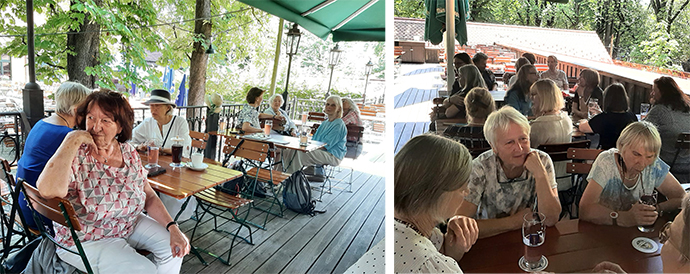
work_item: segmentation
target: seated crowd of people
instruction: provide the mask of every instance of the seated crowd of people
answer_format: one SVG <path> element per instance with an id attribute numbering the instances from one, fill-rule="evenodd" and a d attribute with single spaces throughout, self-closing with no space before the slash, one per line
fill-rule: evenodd
<path id="1" fill-rule="evenodd" d="M 655 79 L 651 94 L 652 109 L 640 122 L 630 110 L 628 96 L 623 85 L 614 82 L 603 91 L 599 86 L 599 73 L 592 69 L 583 69 L 579 76 L 570 114 L 565 108 L 563 91 L 567 91 L 568 83 L 564 73 L 556 68 L 557 58 L 548 57 L 549 70 L 539 75 L 534 65 L 522 63 L 505 97 L 505 106 L 497 110 L 487 88 L 488 84 L 463 88 L 467 78 L 461 66 L 457 97 L 447 100 L 464 103 L 466 122 L 451 126 L 442 133 L 430 133 L 411 138 L 396 155 L 394 164 L 395 272 L 446 272 L 461 273 L 460 259 L 477 240 L 521 228 L 524 214 L 543 213 L 546 226 L 553 226 L 559 221 L 562 209 L 558 191 L 572 188 L 570 176 L 566 176 L 565 162 L 554 163 L 548 154 L 535 148 L 545 144 L 560 144 L 572 142 L 575 123 L 583 133 L 596 133 L 601 137 L 598 146 L 602 151 L 593 163 L 590 173 L 582 178 L 585 182 L 579 203 L 579 219 L 596 224 L 633 227 L 654 224 L 661 214 L 681 212 L 664 233 L 672 235 L 661 250 L 664 272 L 690 272 L 690 194 L 686 194 L 680 183 L 690 183 L 690 152 L 675 147 L 679 134 L 690 130 L 690 99 L 669 76 Z M 654 206 L 641 204 L 640 197 L 653 191 L 666 198 Z M 604 262 L 593 271 L 624 271 L 616 264 Z M 438 228 L 447 226 L 444 234 Z M 482 150 L 473 157 L 477 148 Z"/>
<path id="2" fill-rule="evenodd" d="M 149 106 L 151 115 L 135 127 L 134 112 L 125 96 L 118 92 L 105 89 L 93 91 L 78 83 L 64 82 L 55 93 L 56 112 L 41 120 L 34 126 L 27 138 L 24 153 L 18 163 L 17 176 L 37 188 L 41 196 L 47 198 L 60 197 L 72 202 L 82 229 L 76 233 L 95 274 L 121 272 L 125 264 L 127 271 L 137 273 L 179 273 L 183 257 L 190 252 L 190 242 L 172 218 L 177 215 L 180 221 L 189 219 L 196 208 L 193 196 L 183 213 L 179 212 L 184 201 L 154 191 L 147 179 L 148 170 L 144 167 L 138 151 L 146 151 L 148 146 L 159 146 L 161 154 L 172 154 L 173 137 L 181 140 L 184 150 L 183 155 L 190 155 L 191 139 L 187 119 L 172 114 L 176 106 L 167 90 L 154 89 L 145 105 Z M 324 107 L 327 118 L 314 134 L 313 139 L 327 143 L 324 149 L 308 153 L 296 152 L 291 165 L 285 168 L 290 172 L 300 170 L 303 166 L 321 164 L 338 165 L 346 153 L 347 124 L 361 125 L 358 107 L 351 99 L 329 96 Z M 285 100 L 278 93 L 270 98 L 270 106 L 261 114 L 259 110 L 265 90 L 251 87 L 246 96 L 247 101 L 239 115 L 241 130 L 247 133 L 261 132 L 258 118 L 268 118 L 283 121 L 280 128 L 273 129 L 280 134 L 296 137 L 298 130 L 281 106 Z M 73 250 L 77 250 L 69 228 L 45 218 L 40 219 L 49 234 L 54 235 L 58 242 Z M 55 251 L 60 260 L 83 272 L 87 270 L 79 256 L 60 248 Z M 40 224 L 34 222 L 33 213 L 22 194 L 18 204 L 30 228 L 37 229 Z M 149 250 L 153 255 L 153 261 L 138 253 L 137 249 Z M 33 271 L 53 271 L 47 269 Z"/>

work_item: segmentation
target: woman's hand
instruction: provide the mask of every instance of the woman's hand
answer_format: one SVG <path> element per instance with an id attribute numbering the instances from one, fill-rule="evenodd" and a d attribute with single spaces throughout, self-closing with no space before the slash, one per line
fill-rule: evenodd
<path id="1" fill-rule="evenodd" d="M 595 268 L 591 271 L 594 273 L 621 273 L 625 274 L 626 273 L 618 264 L 607 261 L 604 261 L 595 266 Z"/>
<path id="2" fill-rule="evenodd" d="M 638 202 L 632 205 L 632 208 L 628 211 L 631 215 L 631 216 L 634 223 L 630 225 L 650 225 L 654 224 L 658 216 L 658 212 L 657 212 L 655 207 L 650 205 L 645 205 Z"/>
<path id="3" fill-rule="evenodd" d="M 444 236 L 444 249 L 447 255 L 457 259 L 461 258 L 464 253 L 468 252 L 478 239 L 479 231 L 476 221 L 472 218 L 461 216 L 454 216 L 449 220 L 447 232 Z"/>
<path id="4" fill-rule="evenodd" d="M 537 152 L 538 151 L 531 151 L 527 156 L 523 165 L 527 170 L 536 176 L 541 174 L 545 174 L 546 172 L 542 162 Z"/>
<path id="5" fill-rule="evenodd" d="M 84 130 L 74 130 L 69 133 L 66 137 L 68 140 L 77 142 L 77 148 L 81 146 L 81 144 L 86 144 L 88 147 L 88 154 L 93 153 L 97 154 L 98 153 L 98 149 L 93 139 L 93 138 L 89 132 Z"/>
<path id="6" fill-rule="evenodd" d="M 183 234 L 177 225 L 173 225 L 169 227 L 170 233 L 170 245 L 172 253 L 174 257 L 182 257 L 188 254 L 190 251 L 191 245 L 190 247 L 189 241 L 184 233 Z"/>

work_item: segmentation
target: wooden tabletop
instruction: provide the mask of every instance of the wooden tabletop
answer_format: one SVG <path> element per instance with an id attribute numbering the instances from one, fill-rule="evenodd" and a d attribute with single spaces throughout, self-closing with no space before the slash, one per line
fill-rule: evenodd
<path id="1" fill-rule="evenodd" d="M 169 165 L 172 161 L 171 155 L 160 155 L 158 164 L 162 167 L 166 169 L 166 173 L 153 177 L 149 177 L 148 180 L 153 189 L 160 192 L 179 199 L 186 198 L 204 190 L 242 176 L 241 172 L 214 164 L 211 160 L 205 158 L 204 162 L 208 164 L 208 168 L 202 171 L 196 171 L 186 167 L 178 168 L 174 168 Z M 140 153 L 141 158 L 144 165 L 148 163 L 146 153 Z M 187 158 L 182 161 L 189 161 Z"/>
<path id="2" fill-rule="evenodd" d="M 622 227 L 593 224 L 585 221 L 569 220 L 559 222 L 556 226 L 547 228 L 545 243 L 539 248 L 548 260 L 548 266 L 544 271 L 557 273 L 574 272 L 590 272 L 599 262 L 607 260 L 617 263 L 628 273 L 662 273 L 662 264 L 660 256 L 661 244 L 656 252 L 648 254 L 637 251 L 632 245 L 632 240 L 637 237 L 647 237 L 658 243 L 659 230 L 667 220 L 659 218 L 655 225 L 655 231 L 648 233 L 639 232 L 636 227 Z M 522 241 L 520 229 L 478 240 L 468 253 L 464 255 L 459 264 L 463 272 L 470 273 L 485 272 L 498 273 L 522 273 L 517 261 L 523 256 L 525 247 Z"/>
<path id="3" fill-rule="evenodd" d="M 295 150 L 305 152 L 309 152 L 317 150 L 323 148 L 328 144 L 319 141 L 315 141 L 310 138 L 309 142 L 307 146 L 299 146 L 299 137 L 287 136 L 275 133 L 272 133 L 268 139 L 261 139 L 246 138 L 249 140 L 272 143 L 278 148 Z M 236 137 L 243 138 L 245 137 L 234 132 L 213 131 L 208 133 L 210 134 L 225 137 Z"/>

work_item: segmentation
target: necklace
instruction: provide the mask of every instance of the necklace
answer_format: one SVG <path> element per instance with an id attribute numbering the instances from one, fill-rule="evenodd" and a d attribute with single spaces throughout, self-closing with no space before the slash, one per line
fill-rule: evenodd
<path id="1" fill-rule="evenodd" d="M 99 153 L 98 155 L 104 159 L 104 163 L 107 164 L 108 162 L 108 158 L 112 156 L 115 151 L 114 148 L 107 157 L 103 156 Z M 111 150 L 113 146 L 111 143 Z"/>
<path id="2" fill-rule="evenodd" d="M 625 170 L 626 170 L 624 161 L 623 160 L 621 155 L 619 153 L 618 155 L 619 167 L 619 171 L 621 174 L 621 179 L 622 177 L 623 181 L 628 180 L 626 181 L 631 181 L 639 179 L 640 175 L 640 172 L 636 173 L 634 176 L 630 177 L 627 176 Z"/>
<path id="3" fill-rule="evenodd" d="M 413 230 L 420 235 L 426 237 L 415 225 L 406 221 L 394 217 L 394 221 L 395 220 Z"/>
<path id="4" fill-rule="evenodd" d="M 70 125 L 70 124 L 65 118 L 60 115 L 61 114 L 56 113 L 57 116 L 63 120 L 66 124 L 66 126 L 71 128 Z"/>

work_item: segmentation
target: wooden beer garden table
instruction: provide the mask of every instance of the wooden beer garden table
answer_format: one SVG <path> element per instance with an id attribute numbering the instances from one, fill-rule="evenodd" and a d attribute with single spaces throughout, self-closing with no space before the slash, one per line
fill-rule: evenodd
<path id="1" fill-rule="evenodd" d="M 547 228 L 545 234 L 546 238 L 544 244 L 538 248 L 548 260 L 548 267 L 543 271 L 556 273 L 577 272 L 590 272 L 599 263 L 603 261 L 609 261 L 619 264 L 627 273 L 662 273 L 662 263 L 660 255 L 661 245 L 658 238 L 659 231 L 666 222 L 666 218 L 660 217 L 655 224 L 655 231 L 648 233 L 642 233 L 635 227 L 621 227 L 595 224 L 577 219 L 561 221 L 554 226 Z M 466 273 L 523 273 L 518 264 L 518 260 L 524 255 L 525 247 L 522 241 L 521 229 L 518 229 L 491 237 L 478 240 L 468 253 L 459 261 L 460 268 Z M 659 244 L 659 248 L 656 252 L 648 254 L 637 251 L 632 245 L 632 240 L 637 237 L 647 237 Z"/>
<path id="2" fill-rule="evenodd" d="M 153 189 L 157 191 L 178 199 L 187 199 L 182 206 L 180 213 L 184 210 L 191 196 L 202 191 L 229 181 L 242 176 L 242 172 L 220 166 L 215 164 L 209 159 L 204 158 L 204 162 L 208 164 L 208 168 L 202 171 L 196 171 L 186 167 L 176 168 L 171 167 L 172 155 L 159 155 L 159 159 L 158 164 L 167 170 L 163 174 L 147 178 Z M 148 158 L 145 153 L 139 152 L 144 165 L 148 164 Z M 183 163 L 189 161 L 189 159 L 183 158 Z M 179 215 L 179 213 L 174 217 L 176 221 Z"/>
<path id="3" fill-rule="evenodd" d="M 259 139 L 248 137 L 245 138 L 246 135 L 242 135 L 237 132 L 229 131 L 213 131 L 208 134 L 224 137 L 235 137 L 244 138 L 250 140 L 270 143 L 274 144 L 276 148 L 287 149 L 295 150 L 305 152 L 309 152 L 320 149 L 326 146 L 326 143 L 318 141 L 310 140 L 307 146 L 299 146 L 299 137 L 287 136 L 283 135 L 272 132 L 270 138 L 264 139 Z"/>

